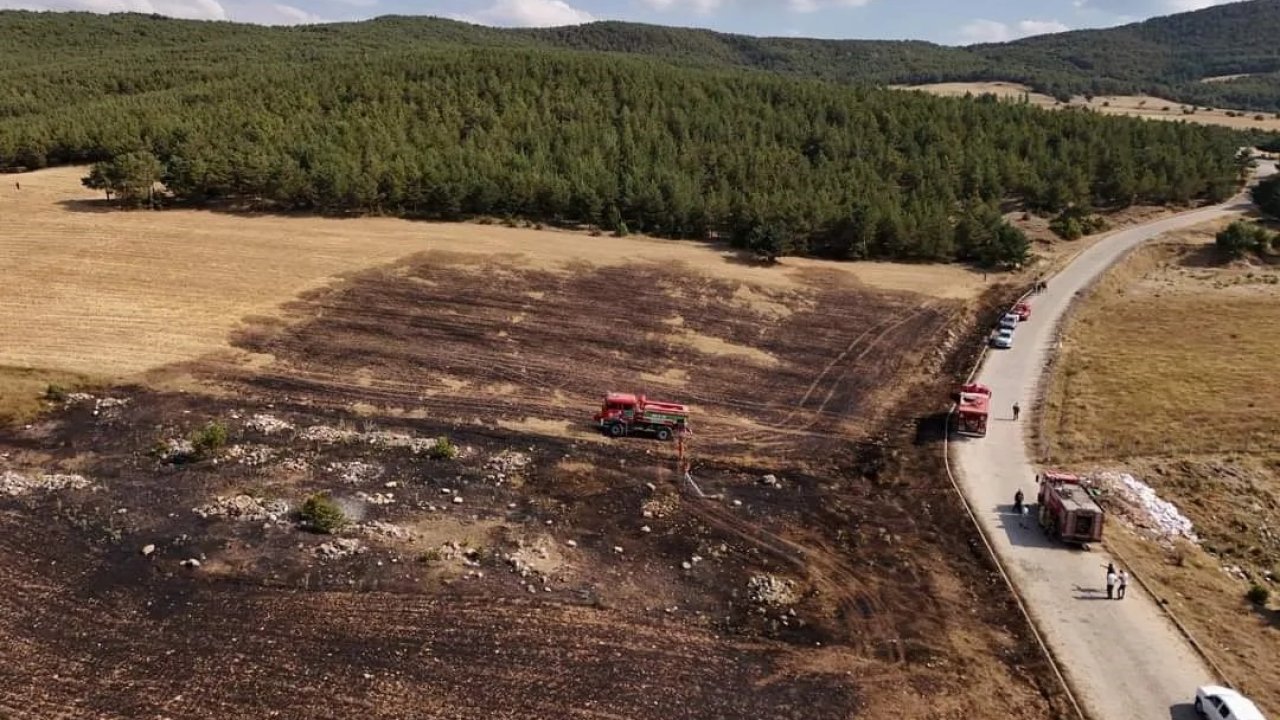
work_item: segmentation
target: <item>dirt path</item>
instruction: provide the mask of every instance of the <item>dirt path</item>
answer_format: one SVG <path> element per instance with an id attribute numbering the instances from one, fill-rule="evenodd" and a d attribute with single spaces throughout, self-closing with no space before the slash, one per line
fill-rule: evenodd
<path id="1" fill-rule="evenodd" d="M 1029 499 L 1035 497 L 1034 469 L 1024 442 L 1024 426 L 1029 420 L 1011 421 L 1012 402 L 1031 407 L 1044 377 L 1056 326 L 1075 296 L 1132 248 L 1163 233 L 1203 223 L 1247 208 L 1246 198 L 1239 197 L 1223 205 L 1190 212 L 1113 234 L 1088 249 L 1049 282 L 1048 291 L 1032 299 L 1033 317 L 1017 331 L 1013 349 L 991 351 L 977 379 L 993 389 L 993 418 L 986 438 L 953 443 L 952 452 L 961 485 L 1086 710 L 1096 720 L 1177 720 L 1195 717 L 1189 702 L 1197 685 L 1213 680 L 1209 670 L 1161 611 L 1153 599 L 1131 583 L 1128 597 L 1123 601 L 1106 601 L 1104 575 L 1109 556 L 1101 547 L 1085 552 L 1048 542 L 1033 520 L 1034 510 L 1022 524 L 1009 508 L 1016 490 L 1021 487 Z"/>

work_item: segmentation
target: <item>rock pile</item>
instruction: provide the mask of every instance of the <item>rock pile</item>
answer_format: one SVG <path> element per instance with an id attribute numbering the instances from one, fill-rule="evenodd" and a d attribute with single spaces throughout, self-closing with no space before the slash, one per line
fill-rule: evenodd
<path id="1" fill-rule="evenodd" d="M 329 443 L 344 443 L 353 441 L 358 438 L 360 434 L 352 430 L 341 429 L 320 425 L 315 425 L 304 429 L 299 436 L 302 440 Z"/>
<path id="2" fill-rule="evenodd" d="M 748 581 L 748 593 L 752 601 L 762 605 L 774 607 L 780 607 L 794 604 L 799 599 L 795 582 L 789 579 L 780 578 L 774 575 L 763 574 L 752 576 Z"/>
<path id="3" fill-rule="evenodd" d="M 364 553 L 369 549 L 357 539 L 347 538 L 339 538 L 322 544 L 316 547 L 314 553 L 324 559 L 338 559 Z"/>
<path id="4" fill-rule="evenodd" d="M 227 448 L 223 456 L 229 459 L 237 460 L 242 464 L 253 467 L 264 465 L 271 461 L 275 456 L 275 450 L 265 446 L 248 446 L 237 445 Z"/>
<path id="5" fill-rule="evenodd" d="M 246 423 L 246 428 L 268 435 L 293 430 L 293 425 L 270 414 L 254 414 Z"/>
<path id="6" fill-rule="evenodd" d="M 354 527 L 355 531 L 368 535 L 391 539 L 408 539 L 413 537 L 413 533 L 407 529 L 397 525 L 380 521 L 369 521 L 358 525 Z"/>
<path id="7" fill-rule="evenodd" d="M 218 496 L 210 503 L 193 509 L 193 512 L 202 518 L 223 517 L 234 520 L 253 522 L 265 522 L 283 525 L 288 523 L 289 506 L 287 502 L 277 499 L 264 501 L 247 494 L 240 494 L 232 496 Z"/>
<path id="8" fill-rule="evenodd" d="M 186 462 L 194 458 L 196 453 L 193 443 L 185 438 L 171 438 L 162 442 L 157 450 L 157 455 L 162 463 L 175 464 Z"/>
<path id="9" fill-rule="evenodd" d="M 69 489 L 82 489 L 87 487 L 92 483 L 82 476 L 73 474 L 41 474 L 30 476 L 11 471 L 0 472 L 0 493 L 12 496 L 22 495 L 38 491 L 51 492 Z"/>
<path id="10" fill-rule="evenodd" d="M 525 453 L 511 450 L 507 450 L 493 456 L 486 462 L 484 467 L 487 473 L 484 479 L 500 484 L 513 477 L 521 476 L 532 465 L 532 457 Z"/>
<path id="11" fill-rule="evenodd" d="M 384 472 L 384 468 L 376 464 L 359 461 L 332 462 L 326 468 L 329 472 L 337 474 L 342 482 L 353 485 L 358 485 L 377 480 Z"/>
<path id="12" fill-rule="evenodd" d="M 1150 532 L 1162 541 L 1169 542 L 1179 538 L 1184 538 L 1192 542 L 1198 542 L 1191 521 L 1183 515 L 1174 504 L 1159 497 L 1154 489 L 1127 473 L 1102 473 L 1097 478 L 1099 482 L 1122 506 L 1121 513 L 1135 525 Z"/>

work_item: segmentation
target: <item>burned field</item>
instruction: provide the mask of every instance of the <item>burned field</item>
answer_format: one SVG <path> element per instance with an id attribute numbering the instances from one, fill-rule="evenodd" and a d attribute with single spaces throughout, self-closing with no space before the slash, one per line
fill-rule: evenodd
<path id="1" fill-rule="evenodd" d="M 839 273 L 805 271 L 786 286 L 763 287 L 649 264 L 528 268 L 515 261 L 434 253 L 357 275 L 296 301 L 279 318 L 248 318 L 233 342 L 262 362 L 234 364 L 212 357 L 184 368 L 217 392 L 164 392 L 139 386 L 107 388 L 58 400 L 37 422 L 0 433 L 0 637 L 13 661 L 0 664 L 0 717 L 41 718 L 69 712 L 99 717 L 508 717 L 850 717 L 1052 716 L 1059 707 L 1043 667 L 1006 601 L 937 465 L 937 448 L 912 446 L 911 418 L 939 403 L 944 350 L 962 339 L 971 314 L 962 303 L 867 291 Z M 588 423 L 607 390 L 635 390 L 694 405 L 693 487 L 674 473 L 674 445 L 641 438 L 605 440 Z M 344 521 L 329 534 L 306 530 L 298 512 L 317 493 L 341 509 Z"/>

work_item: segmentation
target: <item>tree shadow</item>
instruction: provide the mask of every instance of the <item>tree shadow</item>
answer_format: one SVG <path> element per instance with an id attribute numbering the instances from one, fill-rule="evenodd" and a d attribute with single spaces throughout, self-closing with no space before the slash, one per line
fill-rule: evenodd
<path id="1" fill-rule="evenodd" d="M 1280 629 L 1280 610 L 1273 609 L 1253 603 L 1249 603 L 1252 612 L 1271 627 L 1276 629 Z"/>
<path id="2" fill-rule="evenodd" d="M 94 199 L 71 199 L 58 201 L 58 205 L 71 212 L 82 213 L 106 213 L 118 211 L 123 209 L 116 201 L 103 198 L 96 198 Z"/>
<path id="3" fill-rule="evenodd" d="M 1218 268 L 1225 266 L 1229 261 L 1214 244 L 1207 244 L 1198 247 L 1184 254 L 1177 263 L 1180 267 L 1201 269 Z"/>

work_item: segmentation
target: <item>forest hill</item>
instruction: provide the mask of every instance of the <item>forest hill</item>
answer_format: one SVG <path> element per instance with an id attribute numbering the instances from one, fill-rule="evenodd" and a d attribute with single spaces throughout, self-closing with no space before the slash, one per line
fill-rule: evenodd
<path id="1" fill-rule="evenodd" d="M 1106 117 L 1084 112 L 1051 112 L 992 99 L 964 100 L 791 79 L 753 72 L 700 70 L 623 57 L 564 52 L 436 47 L 423 50 L 370 50 L 356 59 L 240 66 L 233 79 L 221 77 L 138 98 L 117 93 L 53 112 L 0 120 L 0 164 L 25 166 L 105 160 L 86 183 L 130 196 L 158 179 L 178 201 L 195 204 L 235 201 L 288 211 L 381 213 L 423 218 L 508 217 L 689 239 L 718 230 L 768 253 L 802 253 L 841 258 L 891 258 L 931 261 L 1019 262 L 1027 240 L 1001 220 L 1000 204 L 1013 199 L 1032 211 L 1222 200 L 1233 194 L 1241 174 L 1238 136 L 1223 129 Z"/>

